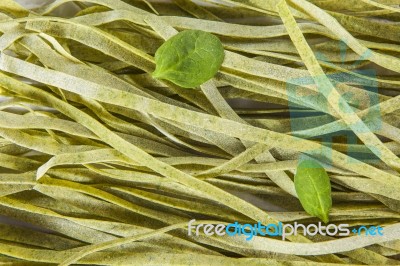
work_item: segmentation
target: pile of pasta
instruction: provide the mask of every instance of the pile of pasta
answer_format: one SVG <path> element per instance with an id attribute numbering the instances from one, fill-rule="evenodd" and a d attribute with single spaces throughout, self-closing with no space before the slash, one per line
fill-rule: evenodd
<path id="1" fill-rule="evenodd" d="M 0 213 L 12 221 L 0 223 L 0 263 L 20 265 L 74 264 L 113 265 L 363 265 L 383 265 L 398 264 L 400 249 L 400 112 L 400 27 L 399 2 L 395 0 L 310 0 L 221 0 L 156 2 L 132 0 L 59 0 L 29 11 L 12 0 L 2 0 L 0 4 L 0 150 Z M 330 223 L 353 226 L 383 226 L 383 236 L 350 235 L 346 237 L 296 234 L 286 238 L 255 236 L 250 242 L 243 236 L 188 234 L 188 222 L 195 218 L 197 224 L 259 223 L 266 224 L 316 224 L 320 220 L 303 212 L 292 181 L 301 156 L 309 156 L 323 164 L 331 180 L 333 205 L 329 217 Z M 188 89 L 151 77 L 155 68 L 154 53 L 173 34 L 187 29 L 201 30 L 216 35 L 224 45 L 225 58 L 219 71 L 213 79 L 196 88 Z M 63 12 L 69 5 L 75 12 Z"/>

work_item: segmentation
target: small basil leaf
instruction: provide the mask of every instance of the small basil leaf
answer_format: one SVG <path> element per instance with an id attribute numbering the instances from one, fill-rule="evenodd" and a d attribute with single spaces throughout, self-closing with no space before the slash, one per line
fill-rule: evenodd
<path id="1" fill-rule="evenodd" d="M 298 165 L 294 181 L 296 191 L 299 199 L 305 211 L 311 215 L 320 218 L 326 224 L 329 220 L 328 214 L 332 205 L 330 180 L 328 175 L 324 168 L 317 162 L 313 160 L 304 160 Z"/>
<path id="2" fill-rule="evenodd" d="M 213 77 L 219 69 L 224 59 L 224 51 L 221 41 L 215 36 L 206 32 L 198 30 L 185 30 L 167 40 L 164 44 L 160 46 L 155 55 L 156 68 L 152 76 L 155 78 L 168 80 L 184 88 L 193 88 L 199 86 Z"/>

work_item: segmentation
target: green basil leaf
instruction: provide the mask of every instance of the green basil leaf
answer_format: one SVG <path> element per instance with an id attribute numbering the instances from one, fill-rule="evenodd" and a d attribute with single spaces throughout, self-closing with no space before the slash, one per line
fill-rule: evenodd
<path id="1" fill-rule="evenodd" d="M 313 160 L 304 160 L 298 165 L 294 181 L 296 191 L 299 199 L 305 211 L 311 215 L 319 218 L 326 223 L 329 221 L 328 213 L 332 205 L 330 180 L 326 171 L 319 163 Z"/>
<path id="2" fill-rule="evenodd" d="M 155 78 L 168 80 L 184 88 L 191 88 L 199 86 L 213 77 L 219 69 L 224 59 L 224 51 L 221 41 L 215 36 L 206 32 L 198 30 L 185 30 L 167 40 L 164 44 L 160 46 L 155 55 L 156 67 L 153 77 Z"/>

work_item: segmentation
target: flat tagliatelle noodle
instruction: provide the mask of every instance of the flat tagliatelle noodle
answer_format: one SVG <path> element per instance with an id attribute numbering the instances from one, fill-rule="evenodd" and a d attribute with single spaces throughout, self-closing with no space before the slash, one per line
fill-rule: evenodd
<path id="1" fill-rule="evenodd" d="M 69 0 L 48 1 L 40 8 L 29 10 L 12 0 L 4 0 L 0 5 L 0 212 L 17 225 L 0 222 L 0 263 L 16 265 L 132 265 L 362 265 L 397 265 L 400 252 L 400 133 L 399 2 L 394 0 L 328 1 L 281 0 L 267 1 L 206 0 L 202 1 L 178 0 L 171 1 Z M 303 228 L 294 236 L 287 227 L 285 237 L 254 235 L 247 241 L 249 230 L 233 235 L 207 235 L 203 229 L 211 225 L 236 223 L 247 224 L 316 224 L 329 219 L 329 224 L 348 224 L 349 235 L 305 234 Z M 381 226 L 384 234 L 373 236 L 351 232 L 362 227 Z M 304 169 L 303 161 L 313 162 L 317 167 Z M 70 6 L 74 8 L 74 13 L 63 13 Z M 154 70 L 164 72 L 156 80 Z M 194 219 L 192 229 L 188 229 L 188 222 Z"/>

